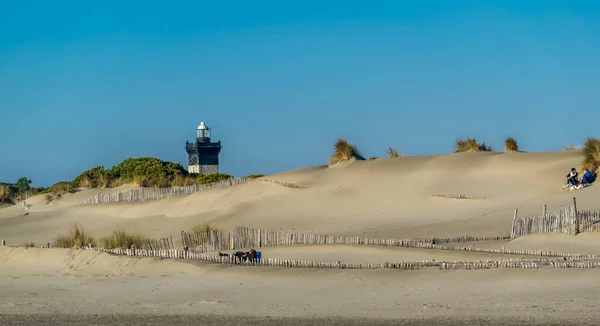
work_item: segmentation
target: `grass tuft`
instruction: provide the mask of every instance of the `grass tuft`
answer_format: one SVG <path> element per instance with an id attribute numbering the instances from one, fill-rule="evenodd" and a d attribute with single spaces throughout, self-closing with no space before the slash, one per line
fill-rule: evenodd
<path id="1" fill-rule="evenodd" d="M 220 232 L 224 232 L 224 230 L 219 228 L 214 227 L 209 224 L 205 222 L 203 222 L 196 225 L 191 229 L 191 233 L 202 241 L 206 241 L 206 240 L 210 239 L 210 232 L 213 231 Z"/>
<path id="2" fill-rule="evenodd" d="M 388 151 L 386 153 L 389 158 L 393 158 L 400 157 L 401 155 L 398 151 L 390 146 L 389 148 L 388 146 Z"/>
<path id="3" fill-rule="evenodd" d="M 143 245 L 151 240 L 151 239 L 142 234 L 138 233 L 131 233 L 121 229 L 113 232 L 113 234 L 109 236 L 103 237 L 99 239 L 99 245 L 104 249 L 109 249 L 122 248 L 126 249 L 131 247 L 133 244 L 137 248 L 142 248 Z"/>
<path id="4" fill-rule="evenodd" d="M 46 204 L 48 204 L 54 200 L 55 198 L 55 196 L 54 195 L 49 193 L 50 194 L 46 194 L 45 199 Z"/>
<path id="5" fill-rule="evenodd" d="M 91 234 L 84 231 L 83 227 L 76 223 L 75 222 L 72 228 L 69 233 L 65 234 L 59 235 L 54 239 L 53 243 L 53 247 L 60 248 L 82 248 L 91 244 L 94 248 L 96 244 L 95 238 Z"/>
<path id="6" fill-rule="evenodd" d="M 504 151 L 507 152 L 519 152 L 519 147 L 517 141 L 512 137 L 508 137 L 505 139 L 504 146 Z"/>
<path id="7" fill-rule="evenodd" d="M 597 173 L 600 167 L 600 139 L 591 137 L 586 140 L 583 149 L 584 159 L 582 163 L 582 169 L 587 169 L 593 173 Z"/>
<path id="8" fill-rule="evenodd" d="M 334 146 L 334 151 L 330 159 L 330 165 L 351 160 L 351 159 L 362 160 L 366 160 L 355 146 L 346 140 L 340 138 L 336 142 Z"/>
<path id="9" fill-rule="evenodd" d="M 0 186 L 0 202 L 10 202 L 10 189 L 7 187 L 9 186 L 1 185 Z"/>
<path id="10" fill-rule="evenodd" d="M 485 141 L 481 143 L 478 143 L 476 139 L 472 138 L 468 138 L 464 140 L 457 140 L 456 142 L 455 149 L 454 153 L 465 152 L 475 152 L 488 151 L 492 151 L 492 148 L 485 143 Z"/>

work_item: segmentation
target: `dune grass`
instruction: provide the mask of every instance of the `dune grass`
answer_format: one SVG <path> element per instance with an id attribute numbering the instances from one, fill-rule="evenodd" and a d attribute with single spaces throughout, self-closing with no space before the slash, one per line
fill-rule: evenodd
<path id="1" fill-rule="evenodd" d="M 208 223 L 204 222 L 202 222 L 192 227 L 191 232 L 193 235 L 201 241 L 206 241 L 210 239 L 210 231 L 223 232 L 224 232 L 224 230 L 219 228 L 214 227 Z"/>
<path id="2" fill-rule="evenodd" d="M 22 246 L 22 247 L 29 248 L 34 248 L 36 247 L 35 243 L 31 242 L 26 242 L 28 243 L 24 243 Z"/>
<path id="3" fill-rule="evenodd" d="M 519 152 L 519 147 L 517 141 L 512 137 L 507 137 L 504 142 L 504 151 L 507 152 Z"/>
<path id="4" fill-rule="evenodd" d="M 582 163 L 582 169 L 586 169 L 594 173 L 597 173 L 600 167 L 600 139 L 591 137 L 586 140 L 583 149 L 584 159 Z"/>
<path id="5" fill-rule="evenodd" d="M 0 202 L 9 202 L 10 200 L 10 189 L 7 187 L 9 186 L 1 185 L 0 186 Z"/>
<path id="6" fill-rule="evenodd" d="M 91 244 L 94 248 L 96 245 L 96 239 L 89 233 L 85 232 L 83 228 L 78 223 L 74 223 L 73 227 L 68 233 L 59 235 L 53 240 L 53 247 L 58 248 L 81 248 L 87 246 Z"/>
<path id="7" fill-rule="evenodd" d="M 355 146 L 346 140 L 340 138 L 336 142 L 334 146 L 334 151 L 330 159 L 329 165 L 348 161 L 352 159 L 361 160 L 365 160 L 364 156 L 360 152 Z"/>
<path id="8" fill-rule="evenodd" d="M 474 138 L 468 138 L 464 140 L 460 140 L 460 139 L 456 141 L 454 153 L 466 152 L 474 152 L 491 151 L 493 150 L 490 146 L 485 143 L 485 141 L 480 143 Z"/>
<path id="9" fill-rule="evenodd" d="M 54 194 L 53 194 L 50 193 L 45 195 L 45 200 L 46 204 L 48 204 L 54 200 L 55 198 Z"/>
<path id="10" fill-rule="evenodd" d="M 190 232 L 195 235 L 208 234 L 212 231 L 220 232 L 224 232 L 224 230 L 223 229 L 214 227 L 208 223 L 204 222 L 201 222 L 193 227 Z"/>
<path id="11" fill-rule="evenodd" d="M 395 149 L 390 146 L 387 151 L 386 153 L 389 158 L 394 158 L 399 157 L 401 156 L 399 152 Z"/>
<path id="12" fill-rule="evenodd" d="M 100 248 L 107 249 L 123 248 L 125 249 L 129 248 L 133 245 L 137 248 L 142 248 L 143 245 L 151 240 L 151 239 L 144 235 L 139 233 L 128 232 L 122 229 L 114 231 L 112 235 L 100 238 L 99 241 Z"/>

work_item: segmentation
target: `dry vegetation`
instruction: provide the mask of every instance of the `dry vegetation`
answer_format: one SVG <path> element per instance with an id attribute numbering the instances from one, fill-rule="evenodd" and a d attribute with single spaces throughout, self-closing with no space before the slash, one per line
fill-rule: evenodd
<path id="1" fill-rule="evenodd" d="M 99 246 L 104 249 L 127 248 L 131 248 L 132 245 L 137 248 L 141 248 L 146 243 L 151 240 L 151 239 L 142 234 L 136 233 L 131 233 L 121 229 L 113 232 L 113 234 L 109 236 L 103 237 L 99 239 Z"/>
<path id="2" fill-rule="evenodd" d="M 465 152 L 475 152 L 488 151 L 492 151 L 492 148 L 485 143 L 485 141 L 480 143 L 479 144 L 475 138 L 468 138 L 464 140 L 457 140 L 456 142 L 455 149 L 454 153 Z"/>
<path id="3" fill-rule="evenodd" d="M 434 195 L 434 197 L 444 198 L 455 199 L 463 199 L 472 200 L 477 198 L 469 196 L 468 196 L 464 194 L 457 194 L 445 195 L 437 194 L 439 195 Z"/>
<path id="4" fill-rule="evenodd" d="M 593 173 L 597 173 L 600 167 L 600 139 L 591 137 L 586 140 L 583 150 L 584 158 L 582 164 L 582 168 L 587 169 Z"/>
<path id="5" fill-rule="evenodd" d="M 7 204 L 10 200 L 10 194 L 8 186 L 2 185 L 0 185 L 0 203 L 6 202 Z"/>
<path id="6" fill-rule="evenodd" d="M 75 223 L 69 233 L 60 235 L 55 238 L 53 242 L 53 247 L 60 248 L 82 248 L 87 246 L 91 244 L 92 248 L 96 246 L 96 240 L 90 233 L 86 233 L 83 228 L 79 224 Z"/>
<path id="7" fill-rule="evenodd" d="M 390 146 L 387 151 L 386 153 L 389 158 L 394 158 L 399 157 L 401 156 L 399 152 L 395 149 Z"/>
<path id="8" fill-rule="evenodd" d="M 142 234 L 119 229 L 115 231 L 110 235 L 98 239 L 90 233 L 84 231 L 83 227 L 76 223 L 68 233 L 57 236 L 52 242 L 52 246 L 56 248 L 82 248 L 90 245 L 93 247 L 99 247 L 104 249 L 127 248 L 134 246 L 137 248 L 142 248 L 144 244 L 152 240 L 152 239 Z M 207 223 L 199 223 L 189 231 L 201 239 L 210 239 L 210 231 L 224 232 L 224 229 L 216 228 Z M 23 245 L 26 247 L 34 247 L 33 243 Z"/>
<path id="9" fill-rule="evenodd" d="M 352 159 L 361 160 L 365 160 L 365 159 L 354 145 L 345 140 L 340 138 L 336 142 L 334 146 L 334 151 L 330 159 L 329 165 L 348 161 Z"/>
<path id="10" fill-rule="evenodd" d="M 512 137 L 508 137 L 505 139 L 504 146 L 504 151 L 507 152 L 519 152 L 519 147 L 517 141 Z"/>

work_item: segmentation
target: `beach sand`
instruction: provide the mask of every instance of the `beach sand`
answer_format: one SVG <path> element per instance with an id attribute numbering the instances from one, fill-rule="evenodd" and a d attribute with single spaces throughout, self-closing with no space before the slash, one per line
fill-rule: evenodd
<path id="1" fill-rule="evenodd" d="M 89 250 L 18 248 L 0 247 L 0 323 L 51 324 L 167 324 L 274 325 L 278 324 L 317 325 L 401 324 L 412 325 L 501 325 L 587 325 L 600 316 L 596 309 L 600 299 L 600 277 L 595 269 L 538 269 L 440 270 L 432 268 L 411 271 L 395 270 L 336 270 L 217 265 L 199 262 L 121 257 Z M 187 229 L 201 221 L 226 229 L 242 226 L 301 232 L 307 231 L 333 235 L 357 235 L 386 238 L 473 236 L 505 236 L 509 234 L 515 207 L 522 216 L 540 215 L 544 203 L 549 212 L 570 205 L 575 195 L 579 209 L 600 209 L 599 190 L 596 186 L 573 192 L 561 191 L 567 171 L 582 160 L 579 150 L 545 153 L 467 153 L 354 162 L 334 167 L 318 166 L 272 175 L 267 178 L 303 185 L 307 189 L 294 189 L 259 180 L 228 188 L 207 190 L 196 194 L 140 204 L 79 205 L 83 201 L 99 191 L 119 191 L 123 189 L 83 189 L 46 206 L 42 196 L 28 199 L 32 211 L 27 216 L 21 207 L 0 208 L 0 238 L 13 247 L 27 242 L 44 243 L 65 232 L 77 221 L 96 236 L 104 236 L 119 228 L 142 232 L 154 239 Z M 466 260 L 495 259 L 502 255 L 480 253 L 415 249 L 347 246 L 292 246 L 261 249 L 264 256 L 304 260 L 358 262 L 376 262 L 406 260 Z M 514 240 L 469 244 L 478 247 L 502 247 L 518 250 L 539 249 L 573 253 L 600 253 L 600 235 L 545 234 L 525 237 Z M 455 194 L 464 194 L 476 199 L 450 199 Z"/>

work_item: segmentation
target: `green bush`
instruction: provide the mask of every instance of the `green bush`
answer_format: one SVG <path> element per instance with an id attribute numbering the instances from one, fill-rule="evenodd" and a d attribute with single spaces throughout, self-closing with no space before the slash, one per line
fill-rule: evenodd
<path id="1" fill-rule="evenodd" d="M 72 182 L 65 181 L 61 181 L 51 186 L 51 190 L 54 194 L 59 195 L 61 195 L 72 191 L 73 187 Z"/>
<path id="2" fill-rule="evenodd" d="M 144 178 L 148 180 L 163 178 L 171 180 L 178 175 L 186 176 L 187 172 L 181 164 L 170 162 L 160 160 L 156 158 L 146 157 L 141 157 L 139 158 L 128 158 L 108 171 L 108 173 L 111 179 L 115 179 L 119 178 L 132 181 L 136 178 Z"/>
<path id="3" fill-rule="evenodd" d="M 106 187 L 110 181 L 109 178 L 108 171 L 102 166 L 98 166 L 83 172 L 79 175 L 72 181 L 73 187 Z"/>
<path id="4" fill-rule="evenodd" d="M 244 177 L 244 178 L 250 179 L 254 179 L 266 176 L 263 174 L 252 174 Z"/>
<path id="5" fill-rule="evenodd" d="M 216 173 L 212 174 L 198 174 L 196 175 L 196 179 L 198 182 L 198 184 L 206 184 L 227 180 L 233 178 L 232 176 L 227 174 L 221 173 Z"/>

